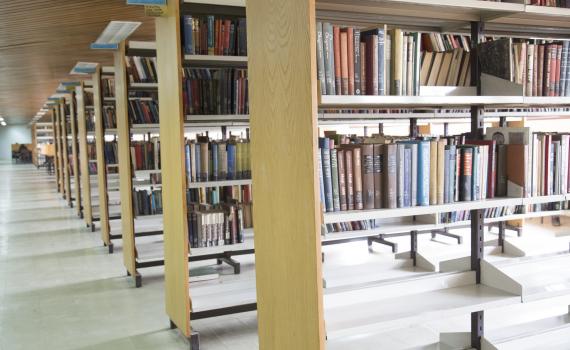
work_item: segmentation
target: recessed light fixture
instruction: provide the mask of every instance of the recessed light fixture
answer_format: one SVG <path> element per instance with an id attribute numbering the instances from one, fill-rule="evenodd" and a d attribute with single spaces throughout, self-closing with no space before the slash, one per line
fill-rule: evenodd
<path id="1" fill-rule="evenodd" d="M 1 115 L 0 118 L 0 122 L 4 121 L 4 119 Z"/>
<path id="2" fill-rule="evenodd" d="M 5 126 L 7 125 L 5 121 L 1 121 L 0 124 L 0 125 Z"/>

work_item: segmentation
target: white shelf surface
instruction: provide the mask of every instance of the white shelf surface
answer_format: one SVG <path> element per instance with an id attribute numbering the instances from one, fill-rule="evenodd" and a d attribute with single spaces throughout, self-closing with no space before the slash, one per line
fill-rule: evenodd
<path id="1" fill-rule="evenodd" d="M 458 202 L 440 205 L 420 206 L 406 208 L 384 209 L 360 210 L 333 212 L 329 212 L 323 213 L 323 223 L 325 224 L 375 219 L 380 219 L 420 215 L 435 214 L 456 211 L 482 209 L 507 206 L 512 206 L 534 204 L 565 201 L 570 199 L 570 194 L 558 195 L 521 198 L 497 198 L 475 201 Z"/>
<path id="2" fill-rule="evenodd" d="M 324 300 L 327 335 L 329 340 L 340 339 L 348 336 L 381 331 L 381 330 L 414 325 L 426 319 L 437 319 L 466 313 L 490 307 L 518 303 L 521 297 L 481 284 L 476 286 L 474 272 L 465 272 L 446 274 L 438 274 L 395 282 L 384 283 L 352 290 L 342 290 L 338 292 L 329 289 L 325 290 Z"/>
<path id="3" fill-rule="evenodd" d="M 204 64 L 227 65 L 247 65 L 248 60 L 248 56 L 211 55 L 192 55 L 186 54 L 184 57 L 185 62 L 191 64 Z"/>
<path id="4" fill-rule="evenodd" d="M 184 3 L 189 4 L 204 4 L 208 5 L 225 6 L 244 7 L 245 9 L 246 4 L 246 0 L 184 0 Z"/>
<path id="5" fill-rule="evenodd" d="M 233 186 L 251 185 L 253 180 L 249 179 L 242 179 L 240 180 L 229 180 L 217 181 L 199 182 L 195 182 L 189 183 L 187 188 L 189 189 L 198 188 L 210 188 L 214 187 Z"/>
<path id="6" fill-rule="evenodd" d="M 160 174 L 161 172 L 161 170 L 159 169 L 157 170 L 135 170 L 133 176 L 134 174 L 134 178 L 148 181 L 150 179 L 150 175 L 153 174 Z"/>
<path id="7" fill-rule="evenodd" d="M 137 88 L 141 89 L 146 88 L 153 89 L 157 89 L 158 87 L 158 83 L 130 83 L 129 86 L 131 88 L 137 89 Z"/>
<path id="8" fill-rule="evenodd" d="M 497 264 L 497 268 L 522 286 L 522 297 L 524 301 L 528 301 L 546 298 L 570 293 L 570 258 L 570 254 L 560 254 L 555 256 L 541 258 L 519 259 L 516 262 L 510 263 Z"/>

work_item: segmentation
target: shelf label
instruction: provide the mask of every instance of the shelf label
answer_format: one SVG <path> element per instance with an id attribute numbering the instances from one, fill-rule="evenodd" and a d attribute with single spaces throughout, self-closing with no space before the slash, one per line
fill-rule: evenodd
<path id="1" fill-rule="evenodd" d="M 145 5 L 145 15 L 149 17 L 161 17 L 166 15 L 167 10 L 167 6 L 165 5 Z"/>

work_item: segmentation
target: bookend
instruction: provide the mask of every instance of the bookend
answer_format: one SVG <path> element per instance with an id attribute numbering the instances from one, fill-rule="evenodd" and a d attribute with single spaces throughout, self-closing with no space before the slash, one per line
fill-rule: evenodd
<path id="1" fill-rule="evenodd" d="M 388 241 L 384 238 L 386 236 L 382 234 L 381 234 L 377 236 L 368 237 L 368 246 L 370 251 L 372 248 L 372 244 L 375 243 L 386 245 L 392 248 L 392 253 L 397 253 L 398 251 L 398 247 L 397 243 L 392 242 Z"/>

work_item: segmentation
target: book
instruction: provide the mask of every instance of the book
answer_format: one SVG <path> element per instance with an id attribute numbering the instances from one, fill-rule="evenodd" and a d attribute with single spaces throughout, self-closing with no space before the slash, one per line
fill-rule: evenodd
<path id="1" fill-rule="evenodd" d="M 361 169 L 362 179 L 362 186 L 363 208 L 366 209 L 374 209 L 375 205 L 374 171 L 374 145 L 370 144 L 364 144 L 360 147 L 362 171 Z"/>
<path id="2" fill-rule="evenodd" d="M 212 15 L 208 15 L 194 16 L 186 15 L 182 17 L 183 29 L 182 27 L 184 53 L 188 55 L 213 55 L 236 56 L 247 56 L 247 38 L 246 33 L 247 27 L 245 18 L 227 18 L 222 16 Z"/>
<path id="3" fill-rule="evenodd" d="M 383 188 L 384 162 L 384 158 L 383 145 L 379 144 L 373 144 L 373 160 L 374 182 L 374 208 L 377 209 L 383 208 L 383 202 L 384 198 L 383 193 Z"/>

